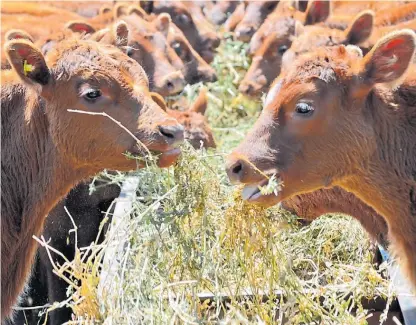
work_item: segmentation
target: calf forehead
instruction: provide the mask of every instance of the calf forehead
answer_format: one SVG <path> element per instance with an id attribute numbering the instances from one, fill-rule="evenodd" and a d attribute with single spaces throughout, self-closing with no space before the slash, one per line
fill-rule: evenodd
<path id="1" fill-rule="evenodd" d="M 324 28 L 317 26 L 305 26 L 305 32 L 296 39 L 294 41 L 292 47 L 293 50 L 300 53 L 305 52 L 317 47 L 324 46 L 331 46 L 336 45 L 341 43 L 345 37 L 342 31 L 336 29 Z"/>
<path id="2" fill-rule="evenodd" d="M 284 80 L 287 82 L 307 82 L 314 78 L 317 78 L 327 83 L 334 81 L 346 81 L 351 77 L 354 60 L 356 61 L 360 58 L 357 56 L 359 55 L 347 50 L 344 46 L 336 46 L 316 49 L 316 50 L 298 57 L 293 64 L 291 68 L 284 72 Z"/>
<path id="3" fill-rule="evenodd" d="M 143 70 L 135 61 L 129 58 L 117 49 L 110 46 L 100 45 L 96 42 L 84 41 L 65 41 L 58 44 L 47 56 L 47 60 L 51 67 L 56 73 L 60 80 L 67 80 L 74 76 L 83 76 L 87 78 L 102 77 L 106 77 L 110 80 L 118 79 L 121 82 L 133 83 L 131 82 L 146 82 L 147 79 Z"/>

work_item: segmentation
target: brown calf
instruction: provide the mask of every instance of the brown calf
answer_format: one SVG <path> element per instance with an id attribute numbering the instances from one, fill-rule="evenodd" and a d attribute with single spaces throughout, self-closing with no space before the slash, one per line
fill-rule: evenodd
<path id="1" fill-rule="evenodd" d="M 43 233 L 45 239 L 54 248 L 60 252 L 70 261 L 74 260 L 75 246 L 75 238 L 70 233 L 73 225 L 65 210 L 67 208 L 78 228 L 77 247 L 86 247 L 96 240 L 99 233 L 100 226 L 105 216 L 109 218 L 106 225 L 110 224 L 112 212 L 106 213 L 120 193 L 120 187 L 116 184 L 106 184 L 99 181 L 95 190 L 91 195 L 89 190 L 90 182 L 83 182 L 72 189 L 69 193 L 49 214 L 45 222 L 45 227 Z M 38 257 L 35 262 L 34 273 L 29 281 L 27 294 L 25 294 L 19 307 L 27 307 L 40 306 L 50 303 L 61 302 L 67 299 L 68 284 L 54 273 L 47 253 L 45 248 L 39 248 Z M 201 147 L 215 147 L 215 142 L 210 128 L 204 116 L 207 105 L 206 89 L 204 88 L 194 103 L 183 111 L 172 110 L 167 108 L 166 103 L 158 93 L 151 93 L 152 99 L 171 116 L 178 120 L 184 128 L 186 138 L 197 150 Z M 71 320 L 72 311 L 68 306 L 51 311 L 48 315 L 50 325 L 60 325 Z M 30 320 L 28 324 L 38 324 L 40 319 L 36 309 L 32 314 L 30 311 L 18 312 L 14 320 L 15 325 L 26 323 L 26 319 Z M 61 256 L 53 255 L 54 262 L 62 265 L 64 261 Z M 107 227 L 104 227 L 97 241 L 99 245 L 104 238 Z"/>
<path id="2" fill-rule="evenodd" d="M 416 189 L 416 87 L 415 70 L 413 66 L 407 77 L 399 87 L 414 58 L 416 43 L 416 34 L 410 30 L 402 30 L 383 37 L 366 56 L 362 57 L 361 50 L 353 46 L 341 46 L 318 49 L 297 59 L 288 69 L 283 71 L 272 87 L 267 97 L 264 110 L 250 133 L 229 158 L 227 166 L 228 175 L 232 181 L 247 184 L 243 192 L 243 197 L 250 202 L 271 205 L 296 195 L 334 186 L 338 186 L 352 193 L 384 217 L 388 226 L 388 235 L 403 268 L 407 273 L 412 284 L 416 287 Z M 268 182 L 268 178 L 273 174 L 284 183 L 277 191 L 277 195 L 261 192 L 258 187 Z"/>
<path id="3" fill-rule="evenodd" d="M 283 58 L 286 54 L 287 50 L 293 46 L 292 42 L 296 42 L 296 37 L 304 33 L 305 29 L 312 28 L 316 25 L 303 27 L 301 21 L 306 22 L 318 22 L 326 19 L 329 13 L 329 3 L 325 1 L 322 5 L 320 1 L 311 1 L 305 13 L 289 11 L 285 13 L 273 14 L 262 26 L 266 26 L 266 29 L 259 30 L 260 34 L 256 33 L 253 37 L 252 41 L 256 38 L 261 46 L 255 53 L 251 64 L 246 74 L 239 87 L 239 91 L 248 96 L 253 97 L 257 96 L 266 91 L 272 82 L 280 73 Z M 361 33 L 362 26 L 358 24 L 354 24 L 355 28 L 352 28 L 350 34 L 355 36 L 356 34 Z M 272 27 L 276 30 L 269 35 L 268 27 Z M 343 35 L 343 32 L 335 30 L 332 33 L 338 33 Z M 256 49 L 256 42 L 249 44 Z M 268 34 L 265 40 L 261 37 Z M 345 41 L 346 37 L 340 37 Z M 300 20 L 293 18 L 297 16 Z M 273 22 L 273 25 L 266 24 Z"/>
<path id="4" fill-rule="evenodd" d="M 149 150 L 162 153 L 158 164 L 165 166 L 172 164 L 181 152 L 176 147 L 183 139 L 183 127 L 170 117 L 151 100 L 146 75 L 138 64 L 115 48 L 101 45 L 95 42 L 73 39 L 60 42 L 45 58 L 30 41 L 14 40 L 5 44 L 5 51 L 16 74 L 20 79 L 2 85 L 1 97 L 2 113 L 2 177 L 1 274 L 2 279 L 1 308 L 2 319 L 9 316 L 11 309 L 23 287 L 30 270 L 36 250 L 36 245 L 32 237 L 41 233 L 46 215 L 74 185 L 104 169 L 130 170 L 145 164 L 127 158 L 122 154 L 127 151 L 143 157 Z M 122 124 L 126 130 L 105 116 L 95 116 L 72 113 L 67 109 L 76 109 L 93 113 L 106 113 Z"/>
<path id="5" fill-rule="evenodd" d="M 195 50 L 189 42 L 183 33 L 176 25 L 172 24 L 167 37 L 168 43 L 172 47 L 183 63 L 182 71 L 185 79 L 187 83 L 192 84 L 200 82 L 215 82 L 217 79 L 216 73 L 213 67 L 210 66 Z"/>
<path id="6" fill-rule="evenodd" d="M 275 9 L 279 2 L 279 1 L 266 0 L 264 1 L 247 1 L 246 3 L 244 15 L 239 23 L 235 29 L 235 33 L 236 39 L 245 42 L 249 42 L 251 38 L 256 31 L 261 25 L 269 14 L 271 14 Z"/>
<path id="7" fill-rule="evenodd" d="M 347 44 L 357 45 L 367 40 L 371 35 L 373 31 L 374 19 L 374 12 L 367 10 L 358 14 L 350 23 L 346 31 L 342 30 L 315 25 L 313 26 L 305 26 L 302 31 L 299 32 L 300 35 L 295 39 L 293 41 L 290 48 L 285 52 L 282 58 L 282 70 L 289 66 L 297 56 L 314 49 L 322 46 L 349 45 Z"/>
<path id="8" fill-rule="evenodd" d="M 305 25 L 310 25 L 325 21 L 330 14 L 330 1 L 313 0 L 308 2 L 308 6 L 305 12 L 298 11 L 291 8 L 287 8 L 285 7 L 279 8 L 269 16 L 255 33 L 250 41 L 249 54 L 254 55 L 264 42 L 267 37 L 273 33 L 277 33 L 277 37 L 282 38 L 284 37 L 289 38 L 295 34 L 295 28 L 298 24 Z"/>
<path id="9" fill-rule="evenodd" d="M 204 117 L 208 105 L 207 96 L 207 89 L 203 88 L 192 105 L 187 104 L 185 107 L 175 107 L 178 109 L 169 109 L 163 99 L 163 98 L 156 94 L 152 96 L 153 100 L 171 116 L 177 120 L 184 128 L 185 134 L 185 138 L 195 149 L 204 148 L 215 148 L 216 146 L 212 131 L 205 116 Z"/>
<path id="10" fill-rule="evenodd" d="M 150 13 L 150 12 L 158 14 L 164 12 L 169 13 L 173 22 L 184 34 L 192 46 L 202 57 L 208 63 L 212 62 L 215 53 L 215 49 L 220 45 L 220 39 L 211 24 L 203 14 L 200 6 L 196 5 L 192 2 L 170 1 L 148 1 L 147 12 Z"/>
<path id="11" fill-rule="evenodd" d="M 224 1 L 218 1 L 214 4 L 208 5 L 204 10 L 205 15 L 209 18 L 208 19 L 216 25 L 220 25 L 224 23 L 227 19 L 236 9 L 240 2 L 236 1 L 222 0 Z"/>
<path id="12" fill-rule="evenodd" d="M 228 18 L 225 22 L 224 25 L 224 30 L 227 32 L 233 32 L 243 18 L 245 13 L 245 2 L 240 2 L 234 11 Z"/>

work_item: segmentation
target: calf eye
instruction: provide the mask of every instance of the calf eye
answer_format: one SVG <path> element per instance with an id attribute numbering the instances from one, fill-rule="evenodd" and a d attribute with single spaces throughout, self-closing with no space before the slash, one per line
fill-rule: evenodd
<path id="1" fill-rule="evenodd" d="M 95 90 L 91 89 L 87 91 L 83 96 L 86 100 L 92 102 L 94 101 L 102 95 L 100 90 Z"/>
<path id="2" fill-rule="evenodd" d="M 296 104 L 296 108 L 295 109 L 296 113 L 304 115 L 310 115 L 314 112 L 314 108 L 309 104 L 307 103 L 301 102 Z"/>
<path id="3" fill-rule="evenodd" d="M 287 51 L 288 47 L 285 45 L 281 45 L 283 46 L 280 46 L 278 50 L 279 54 L 281 54 L 281 55 L 285 53 Z"/>
<path id="4" fill-rule="evenodd" d="M 134 49 L 132 47 L 128 47 L 126 53 L 129 57 L 132 57 L 134 53 Z"/>
<path id="5" fill-rule="evenodd" d="M 181 58 L 183 58 L 184 54 L 185 54 L 182 46 L 181 43 L 177 42 L 175 42 L 172 46 L 172 47 L 175 51 L 177 55 Z"/>
<path id="6" fill-rule="evenodd" d="M 178 23 L 183 24 L 189 24 L 191 20 L 190 17 L 189 17 L 185 14 L 180 14 L 177 18 Z"/>

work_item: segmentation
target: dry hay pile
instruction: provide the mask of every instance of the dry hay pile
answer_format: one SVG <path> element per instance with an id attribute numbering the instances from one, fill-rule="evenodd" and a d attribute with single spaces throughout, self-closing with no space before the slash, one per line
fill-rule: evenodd
<path id="1" fill-rule="evenodd" d="M 185 143 L 182 157 L 173 169 L 161 170 L 149 162 L 149 167 L 130 174 L 140 177 L 137 195 L 132 208 L 112 229 L 103 244 L 79 249 L 76 261 L 68 261 L 57 273 L 69 272 L 68 281 L 74 284 L 68 292 L 68 301 L 77 316 L 76 324 L 218 324 L 260 324 L 281 323 L 284 319 L 289 324 L 364 324 L 369 313 L 361 305 L 362 298 L 385 297 L 392 298 L 391 288 L 382 275 L 385 265 L 375 266 L 370 242 L 365 232 L 355 220 L 346 216 L 325 216 L 302 228 L 296 218 L 276 207 L 267 210 L 241 202 L 238 190 L 229 184 L 223 168 L 224 156 L 241 140 L 260 112 L 261 103 L 246 100 L 237 94 L 238 83 L 249 64 L 245 55 L 245 44 L 228 40 L 221 47 L 214 64 L 219 76 L 219 81 L 209 85 L 209 100 L 208 117 L 215 132 L 218 147 L 215 151 L 195 150 Z M 112 277 L 104 277 L 100 281 L 98 257 L 120 245 L 124 247 L 113 265 Z M 185 88 L 184 95 L 193 100 L 201 85 Z M 108 175 L 115 182 L 122 183 L 126 174 Z M 279 299 L 281 291 L 286 299 Z M 349 312 L 356 308 L 354 315 Z"/>

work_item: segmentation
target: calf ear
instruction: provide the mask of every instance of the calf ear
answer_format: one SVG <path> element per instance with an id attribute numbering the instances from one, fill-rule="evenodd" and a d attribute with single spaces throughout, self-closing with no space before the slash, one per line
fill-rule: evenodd
<path id="1" fill-rule="evenodd" d="M 306 11 L 308 5 L 308 1 L 306 0 L 298 0 L 296 6 L 299 11 L 304 12 Z"/>
<path id="2" fill-rule="evenodd" d="M 404 29 L 399 31 L 390 33 L 379 40 L 369 53 L 362 59 L 363 65 L 361 73 L 364 80 L 367 84 L 372 85 L 379 83 L 385 83 L 393 87 L 400 84 L 402 78 L 413 61 L 416 45 L 416 36 L 415 32 L 409 29 Z"/>
<path id="3" fill-rule="evenodd" d="M 37 49 L 31 41 L 23 40 L 13 40 L 6 43 L 4 47 L 7 57 L 12 67 L 23 81 L 32 85 L 40 85 L 44 86 L 47 85 L 50 79 L 50 72 L 46 64 L 44 57 L 39 49 Z"/>
<path id="4" fill-rule="evenodd" d="M 327 0 L 312 0 L 308 2 L 308 5 L 306 10 L 305 25 L 309 25 L 319 23 L 317 22 L 322 22 L 326 20 L 330 14 L 331 10 L 331 2 Z"/>
<path id="5" fill-rule="evenodd" d="M 140 0 L 140 7 L 144 9 L 148 14 L 152 13 L 154 8 L 154 2 L 152 1 L 148 1 Z"/>
<path id="6" fill-rule="evenodd" d="M 170 15 L 167 13 L 162 13 L 158 15 L 154 21 L 154 23 L 158 31 L 159 31 L 162 33 L 167 37 L 169 30 L 171 19 Z"/>
<path id="7" fill-rule="evenodd" d="M 355 17 L 350 25 L 345 32 L 346 38 L 347 43 L 352 44 L 359 44 L 369 38 L 373 30 L 374 18 L 375 15 L 373 11 L 367 10 L 360 13 Z"/>
<path id="8" fill-rule="evenodd" d="M 5 33 L 5 37 L 6 41 L 9 41 L 15 39 L 24 39 L 29 41 L 33 43 L 33 38 L 26 32 L 22 30 L 18 29 L 12 29 Z"/>
<path id="9" fill-rule="evenodd" d="M 165 111 L 167 111 L 167 106 L 165 101 L 161 95 L 157 93 L 153 92 L 151 92 L 151 97 L 154 102 Z"/>
<path id="10" fill-rule="evenodd" d="M 128 45 L 128 41 L 129 31 L 127 24 L 123 21 L 119 21 L 114 25 L 114 29 L 115 45 L 116 47 L 121 48 L 125 47 Z"/>
<path id="11" fill-rule="evenodd" d="M 207 92 L 207 88 L 203 87 L 200 91 L 200 92 L 197 98 L 194 103 L 190 106 L 189 111 L 199 113 L 203 115 L 205 114 L 208 105 Z"/>
<path id="12" fill-rule="evenodd" d="M 99 15 L 103 15 L 108 13 L 112 11 L 111 7 L 105 5 L 103 6 L 99 9 Z"/>
<path id="13" fill-rule="evenodd" d="M 124 4 L 120 3 L 119 3 L 115 5 L 113 9 L 114 14 L 114 18 L 116 19 L 121 17 L 121 16 L 129 14 L 128 13 L 128 6 Z"/>
<path id="14" fill-rule="evenodd" d="M 72 32 L 79 33 L 91 34 L 95 32 L 95 29 L 89 24 L 85 22 L 79 21 L 70 21 L 65 25 L 65 29 L 66 28 L 72 31 Z"/>
<path id="15" fill-rule="evenodd" d="M 143 10 L 140 6 L 134 5 L 130 5 L 128 9 L 128 15 L 130 15 L 135 14 L 144 19 L 147 19 L 147 15 L 148 16 L 144 9 Z"/>

